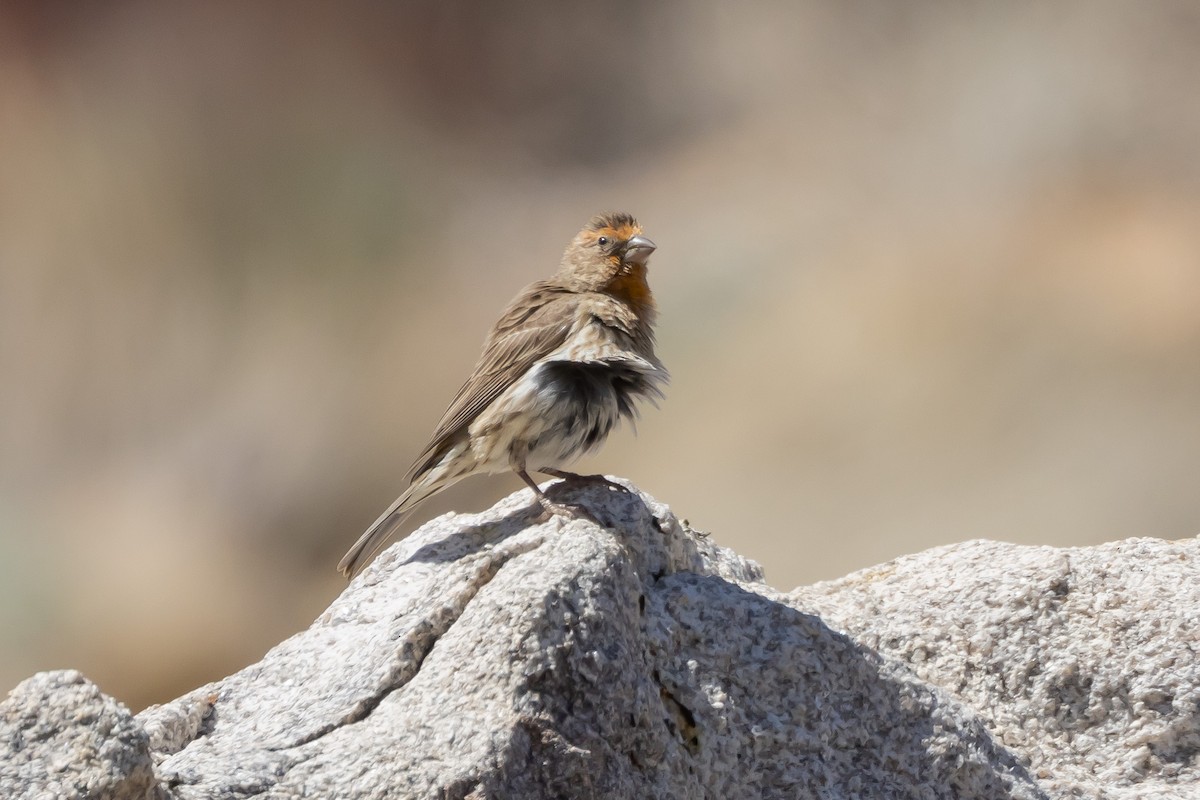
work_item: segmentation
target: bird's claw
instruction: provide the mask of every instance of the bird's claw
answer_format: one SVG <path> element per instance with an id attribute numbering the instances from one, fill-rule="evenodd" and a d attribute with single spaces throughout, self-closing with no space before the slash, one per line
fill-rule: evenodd
<path id="1" fill-rule="evenodd" d="M 583 518 L 593 522 L 598 522 L 587 508 L 581 505 L 561 503 L 550 500 L 544 497 L 539 497 L 538 500 L 544 514 L 544 519 L 549 519 L 555 516 L 560 516 L 572 519 Z"/>

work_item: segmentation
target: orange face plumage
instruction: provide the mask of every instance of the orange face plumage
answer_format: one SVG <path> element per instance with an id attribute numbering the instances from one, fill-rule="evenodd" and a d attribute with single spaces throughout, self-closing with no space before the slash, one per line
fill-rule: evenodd
<path id="1" fill-rule="evenodd" d="M 564 254 L 559 276 L 580 291 L 602 291 L 627 304 L 637 312 L 653 310 L 654 306 L 653 298 L 647 282 L 647 260 L 656 246 L 642 234 L 642 228 L 633 216 L 623 213 L 610 213 L 597 216 L 580 232 Z"/>

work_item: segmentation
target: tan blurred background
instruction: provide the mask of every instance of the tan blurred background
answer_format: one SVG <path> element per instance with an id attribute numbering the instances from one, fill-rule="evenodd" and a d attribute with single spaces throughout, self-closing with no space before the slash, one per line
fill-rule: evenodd
<path id="1" fill-rule="evenodd" d="M 402 488 L 401 477 L 474 360 L 486 329 L 518 288 L 553 271 L 565 242 L 594 211 L 633 211 L 659 246 L 651 277 L 661 305 L 660 352 L 675 376 L 667 401 L 582 467 L 627 476 L 723 543 L 761 561 L 779 588 L 824 579 L 922 548 L 978 537 L 1066 546 L 1134 536 L 1192 537 L 1200 521 L 1200 3 L 654 3 L 164 4 L 5 3 L 0 19 L 0 693 L 37 669 L 75 666 L 136 709 L 233 671 L 307 623 L 342 589 L 336 559 Z M 481 510 L 520 484 L 511 476 L 467 481 L 423 507 L 408 528 L 448 509 Z"/>

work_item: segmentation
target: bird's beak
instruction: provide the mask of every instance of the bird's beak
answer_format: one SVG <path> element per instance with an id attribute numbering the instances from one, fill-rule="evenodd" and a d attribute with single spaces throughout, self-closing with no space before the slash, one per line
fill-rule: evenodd
<path id="1" fill-rule="evenodd" d="M 626 263 L 643 266 L 650 256 L 656 249 L 656 245 L 650 240 L 642 236 L 634 236 L 626 242 L 623 259 Z"/>

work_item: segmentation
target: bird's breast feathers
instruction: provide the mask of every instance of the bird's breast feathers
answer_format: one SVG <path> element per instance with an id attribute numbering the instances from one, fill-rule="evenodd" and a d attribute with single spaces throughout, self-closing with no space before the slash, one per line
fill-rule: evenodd
<path id="1" fill-rule="evenodd" d="M 647 279 L 647 267 L 643 264 L 633 264 L 626 267 L 611 281 L 608 287 L 608 292 L 614 297 L 626 305 L 639 316 L 649 315 L 653 317 L 655 309 L 655 303 Z"/>
<path id="2" fill-rule="evenodd" d="M 640 323 L 638 317 L 625 305 L 600 295 L 595 301 L 579 303 L 569 334 L 557 350 L 546 357 L 546 361 L 575 361 L 579 362 L 630 361 L 659 365 L 655 355 L 651 330 Z"/>

